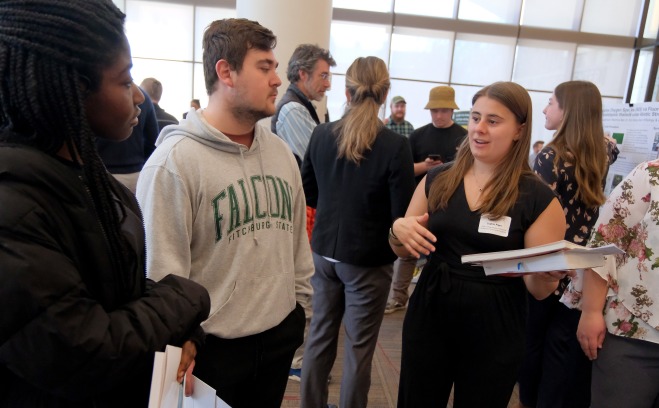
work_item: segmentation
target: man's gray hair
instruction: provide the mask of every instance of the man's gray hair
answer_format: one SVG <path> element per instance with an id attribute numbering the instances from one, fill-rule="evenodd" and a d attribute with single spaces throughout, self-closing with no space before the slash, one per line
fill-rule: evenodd
<path id="1" fill-rule="evenodd" d="M 321 59 L 325 61 L 332 67 L 336 66 L 336 63 L 329 51 L 312 44 L 302 44 L 297 47 L 293 53 L 288 63 L 287 76 L 289 82 L 294 83 L 300 80 L 299 70 L 302 70 L 308 73 L 312 72 L 317 61 Z"/>
<path id="2" fill-rule="evenodd" d="M 140 85 L 143 90 L 146 91 L 150 98 L 156 103 L 160 101 L 163 91 L 163 86 L 161 82 L 153 77 L 149 77 L 144 79 Z"/>

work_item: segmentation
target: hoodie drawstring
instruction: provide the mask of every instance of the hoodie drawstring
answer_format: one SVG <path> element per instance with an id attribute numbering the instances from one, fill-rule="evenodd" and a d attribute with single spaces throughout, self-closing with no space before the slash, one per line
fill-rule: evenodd
<path id="1" fill-rule="evenodd" d="M 269 219 L 272 219 L 270 202 L 271 200 L 271 195 L 267 185 L 267 181 L 265 175 L 263 163 L 262 151 L 260 142 L 258 143 L 257 148 L 259 159 L 259 164 L 266 197 L 266 208 L 267 214 Z M 248 182 L 248 178 L 245 167 L 245 162 L 244 153 L 245 149 L 240 148 L 241 161 L 243 174 L 246 183 Z M 249 196 L 251 208 L 255 211 L 255 206 L 254 197 L 251 189 L 247 188 Z M 252 231 L 254 243 L 258 245 L 258 238 L 256 234 L 256 227 Z M 256 134 L 255 136 L 255 142 L 256 140 Z"/>

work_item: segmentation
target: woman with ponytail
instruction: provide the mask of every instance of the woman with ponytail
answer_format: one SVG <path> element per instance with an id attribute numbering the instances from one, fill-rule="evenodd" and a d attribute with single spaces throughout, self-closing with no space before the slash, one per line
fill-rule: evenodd
<path id="1" fill-rule="evenodd" d="M 179 381 L 192 362 L 203 336 L 199 326 L 209 312 L 208 293 L 197 284 L 173 276 L 156 283 L 145 279 L 145 242 L 140 210 L 133 195 L 108 174 L 95 149 L 96 137 L 120 141 L 130 136 L 145 97 L 130 78 L 131 56 L 123 25 L 125 16 L 108 0 L 19 0 L 0 2 L 0 196 L 0 306 L 0 407 L 56 407 L 146 406 L 154 353 L 169 344 L 183 346 L 183 356 L 178 373 Z"/>
<path id="2" fill-rule="evenodd" d="M 407 139 L 386 128 L 378 117 L 379 108 L 385 101 L 390 85 L 389 75 L 384 61 L 376 57 L 356 58 L 346 73 L 347 110 L 342 119 L 315 127 L 303 162 L 302 173 L 307 205 L 317 209 L 311 244 L 316 272 L 311 280 L 313 288 L 313 314 L 303 363 L 301 383 L 301 407 L 326 407 L 328 396 L 327 381 L 336 356 L 338 335 L 342 319 L 346 332 L 343 378 L 339 405 L 343 407 L 366 407 L 370 382 L 371 364 L 391 282 L 395 257 L 386 239 L 392 221 L 404 214 L 414 189 L 413 159 Z"/>

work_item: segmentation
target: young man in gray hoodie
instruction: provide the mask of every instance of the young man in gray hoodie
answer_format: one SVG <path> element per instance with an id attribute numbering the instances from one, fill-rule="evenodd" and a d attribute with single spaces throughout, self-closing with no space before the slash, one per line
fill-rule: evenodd
<path id="1" fill-rule="evenodd" d="M 203 41 L 203 63 L 209 102 L 205 110 L 191 110 L 181 124 L 165 128 L 156 143 L 157 148 L 145 165 L 138 182 L 137 195 L 143 210 L 147 233 L 147 273 L 156 281 L 169 273 L 185 276 L 204 285 L 211 295 L 211 316 L 201 325 L 207 334 L 206 343 L 197 355 L 194 374 L 217 390 L 217 394 L 232 407 L 281 407 L 294 351 L 302 343 L 305 320 L 303 305 L 310 302 L 313 265 L 306 230 L 306 208 L 299 170 L 290 150 L 283 141 L 256 121 L 274 114 L 277 89 L 282 83 L 276 72 L 277 63 L 273 51 L 277 39 L 270 30 L 246 18 L 214 21 L 206 30 Z"/>

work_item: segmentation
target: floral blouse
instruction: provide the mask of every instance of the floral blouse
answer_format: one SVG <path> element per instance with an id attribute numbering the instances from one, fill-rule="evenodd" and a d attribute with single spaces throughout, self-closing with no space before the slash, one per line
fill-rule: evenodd
<path id="1" fill-rule="evenodd" d="M 555 163 L 556 152 L 550 144 L 541 151 L 536 158 L 534 166 L 535 173 L 539 176 L 557 193 L 562 205 L 566 219 L 566 230 L 564 239 L 579 245 L 586 245 L 590 236 L 592 228 L 599 214 L 599 207 L 594 208 L 586 206 L 576 196 L 578 185 L 576 180 L 574 163 L 560 159 Z M 583 271 L 577 271 L 577 275 L 571 278 L 564 279 L 555 293 L 561 296 L 560 301 L 570 308 L 580 308 L 580 303 L 583 278 Z M 607 149 L 608 164 L 610 165 L 616 161 L 619 151 L 615 143 L 610 143 L 604 139 Z M 605 178 L 601 183 L 604 187 Z"/>
<path id="2" fill-rule="evenodd" d="M 585 245 L 590 235 L 591 229 L 598 215 L 599 208 L 589 208 L 576 198 L 578 186 L 576 180 L 574 163 L 560 159 L 555 163 L 556 152 L 551 145 L 544 148 L 537 156 L 534 166 L 534 170 L 558 195 L 564 210 L 567 225 L 564 239 L 579 245 Z M 617 158 L 619 152 L 617 146 L 602 139 L 607 146 L 608 164 L 611 165 Z M 606 180 L 602 180 L 603 186 Z"/>
<path id="3" fill-rule="evenodd" d="M 627 254 L 608 257 L 605 266 L 594 269 L 603 279 L 607 279 L 609 288 L 604 313 L 608 331 L 616 335 L 659 343 L 659 159 L 639 165 L 616 187 L 600 212 L 596 227 L 588 243 L 588 247 L 597 247 L 612 243 L 625 250 Z"/>

